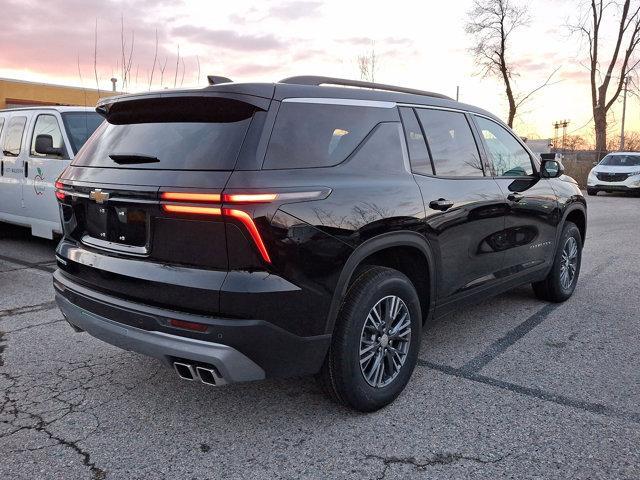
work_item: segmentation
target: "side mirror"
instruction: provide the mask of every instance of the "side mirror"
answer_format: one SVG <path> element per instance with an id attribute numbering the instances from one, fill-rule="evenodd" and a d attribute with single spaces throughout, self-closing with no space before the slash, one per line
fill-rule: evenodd
<path id="1" fill-rule="evenodd" d="M 35 148 L 36 153 L 44 155 L 54 155 L 61 156 L 63 155 L 62 148 L 57 148 L 53 147 L 53 139 L 51 135 L 44 134 L 36 135 Z"/>
<path id="2" fill-rule="evenodd" d="M 564 168 L 563 164 L 559 160 L 551 159 L 543 159 L 540 172 L 542 178 L 556 178 L 564 174 Z"/>

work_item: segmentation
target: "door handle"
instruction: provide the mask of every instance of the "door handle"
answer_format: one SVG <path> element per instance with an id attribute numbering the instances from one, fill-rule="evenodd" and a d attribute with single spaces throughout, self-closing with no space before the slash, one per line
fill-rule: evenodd
<path id="1" fill-rule="evenodd" d="M 436 210 L 445 211 L 452 207 L 455 203 L 452 201 L 441 198 L 440 199 L 431 201 L 429 204 L 429 208 Z"/>
<path id="2" fill-rule="evenodd" d="M 25 161 L 24 164 L 24 174 L 25 178 L 28 178 L 28 161 Z"/>
<path id="3" fill-rule="evenodd" d="M 0 163 L 0 176 L 3 176 L 4 174 L 4 160 L 1 160 Z"/>
<path id="4" fill-rule="evenodd" d="M 514 202 L 518 202 L 522 200 L 524 198 L 522 194 L 518 193 L 510 193 L 507 197 L 508 200 Z"/>

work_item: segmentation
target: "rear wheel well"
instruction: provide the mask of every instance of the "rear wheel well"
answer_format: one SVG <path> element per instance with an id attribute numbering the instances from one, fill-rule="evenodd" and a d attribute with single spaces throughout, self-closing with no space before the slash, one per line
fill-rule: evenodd
<path id="1" fill-rule="evenodd" d="M 582 242 L 583 246 L 585 242 L 586 230 L 586 219 L 584 214 L 581 210 L 577 209 L 570 212 L 565 220 L 571 222 L 575 224 L 578 228 L 580 232 Z"/>
<path id="2" fill-rule="evenodd" d="M 429 265 L 425 256 L 418 248 L 406 246 L 398 246 L 383 249 L 375 252 L 362 260 L 351 277 L 350 284 L 369 266 L 379 266 L 391 268 L 399 271 L 406 275 L 412 282 L 418 294 L 424 323 L 428 317 L 430 304 L 430 288 Z"/>

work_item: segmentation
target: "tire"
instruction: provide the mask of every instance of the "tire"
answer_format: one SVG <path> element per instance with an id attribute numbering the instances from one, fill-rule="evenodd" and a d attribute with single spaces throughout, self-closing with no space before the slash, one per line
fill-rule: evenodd
<path id="1" fill-rule="evenodd" d="M 389 404 L 402 392 L 409 380 L 416 364 L 420 346 L 422 322 L 420 303 L 416 290 L 409 278 L 400 272 L 389 268 L 374 266 L 361 271 L 349 288 L 337 319 L 330 347 L 319 377 L 321 385 L 331 398 L 340 403 L 362 412 L 373 412 Z M 398 313 L 388 330 L 400 327 L 396 334 L 410 341 L 392 340 L 384 331 L 375 330 L 373 326 L 377 321 L 373 313 L 374 307 L 383 320 L 387 318 L 385 312 L 395 309 Z M 382 374 L 374 362 L 384 357 Z M 407 313 L 409 326 L 401 327 L 408 322 L 401 318 Z M 399 368 L 391 367 L 394 359 Z M 365 360 L 361 368 L 361 358 Z M 384 356 L 385 346 L 388 353 Z M 367 360 L 368 355 L 374 355 Z"/>
<path id="2" fill-rule="evenodd" d="M 587 194 L 590 196 L 596 196 L 598 192 L 598 190 L 594 189 L 587 189 Z"/>
<path id="3" fill-rule="evenodd" d="M 582 241 L 580 232 L 578 228 L 574 223 L 567 221 L 564 225 L 551 270 L 548 275 L 544 280 L 532 284 L 535 295 L 540 299 L 553 302 L 563 302 L 569 298 L 573 293 L 577 283 L 580 271 L 582 252 Z M 567 267 L 569 272 L 573 271 L 573 275 L 569 278 L 563 275 L 563 266 Z M 575 260 L 571 260 L 572 255 L 569 254 L 573 252 L 575 247 Z"/>

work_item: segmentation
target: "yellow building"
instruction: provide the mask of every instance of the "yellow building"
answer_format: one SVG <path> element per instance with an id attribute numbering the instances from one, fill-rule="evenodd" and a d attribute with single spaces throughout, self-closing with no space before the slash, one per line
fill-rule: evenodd
<path id="1" fill-rule="evenodd" d="M 83 106 L 94 106 L 100 98 L 106 97 L 118 94 L 119 93 L 106 90 L 86 89 L 75 87 L 57 85 L 0 78 L 0 109 L 33 106 L 60 105 Z"/>

